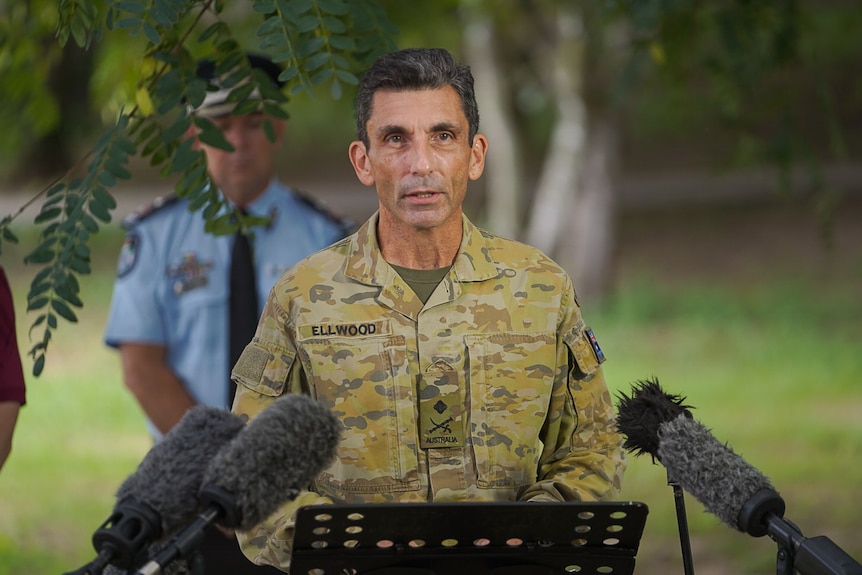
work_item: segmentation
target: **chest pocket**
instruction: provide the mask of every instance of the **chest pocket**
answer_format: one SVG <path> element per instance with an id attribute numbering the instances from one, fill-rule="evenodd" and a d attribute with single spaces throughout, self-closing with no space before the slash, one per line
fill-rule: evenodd
<path id="1" fill-rule="evenodd" d="M 414 430 L 414 396 L 412 380 L 407 370 L 405 337 L 391 334 L 386 321 L 350 324 L 302 326 L 297 349 L 305 371 L 318 399 L 338 416 L 345 428 L 335 462 L 317 479 L 322 492 L 349 503 L 362 501 L 358 494 L 399 492 L 419 489 L 417 446 Z"/>
<path id="2" fill-rule="evenodd" d="M 485 488 L 518 488 L 535 482 L 542 446 L 539 438 L 547 413 L 555 373 L 555 334 L 548 332 L 535 334 L 503 333 L 472 335 L 465 338 L 468 352 L 471 400 L 471 418 L 470 431 L 478 473 L 478 486 Z"/>

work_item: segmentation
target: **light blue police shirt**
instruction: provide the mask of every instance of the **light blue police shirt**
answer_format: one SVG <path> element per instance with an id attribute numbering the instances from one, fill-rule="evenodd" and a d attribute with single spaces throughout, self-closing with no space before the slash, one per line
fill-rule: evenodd
<path id="1" fill-rule="evenodd" d="M 168 362 L 197 403 L 227 409 L 229 372 L 228 359 L 228 277 L 233 236 L 215 236 L 206 232 L 202 212 L 189 213 L 187 200 L 173 199 L 160 206 L 156 203 L 145 212 L 126 221 L 129 229 L 119 257 L 117 274 L 104 339 L 106 344 L 115 348 L 124 343 L 152 343 L 166 346 Z M 304 257 L 331 244 L 349 233 L 352 222 L 335 218 L 273 179 L 260 198 L 246 208 L 251 215 L 270 216 L 273 220 L 269 227 L 255 227 L 253 237 L 260 313 L 271 288 L 282 273 Z M 157 438 L 161 434 L 149 423 L 150 432 Z"/>

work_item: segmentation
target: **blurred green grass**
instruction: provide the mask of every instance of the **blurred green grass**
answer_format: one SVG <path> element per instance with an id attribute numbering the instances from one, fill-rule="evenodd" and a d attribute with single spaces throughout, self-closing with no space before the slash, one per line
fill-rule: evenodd
<path id="1" fill-rule="evenodd" d="M 624 234 L 617 293 L 598 310 L 586 303 L 584 312 L 608 357 L 606 375 L 613 392 L 628 392 L 633 381 L 656 376 L 668 392 L 685 394 L 696 418 L 769 477 L 787 501 L 787 515 L 807 536 L 826 535 L 858 560 L 862 560 L 862 520 L 858 513 L 857 491 L 862 482 L 862 251 L 854 244 L 831 259 L 826 272 L 815 254 L 807 258 L 788 248 L 789 266 L 770 259 L 754 264 L 757 274 L 699 274 L 667 269 L 675 255 L 663 253 L 659 262 L 648 252 L 634 222 Z M 112 510 L 116 488 L 133 471 L 150 446 L 142 415 L 121 382 L 118 358 L 100 342 L 122 234 L 112 228 L 96 236 L 92 275 L 81 279 L 85 303 L 77 326 L 62 323 L 52 342 L 43 376 L 28 380 L 28 404 L 19 417 L 12 455 L 0 475 L 0 575 L 26 575 L 68 572 L 93 558 L 90 536 Z M 672 492 L 663 469 L 646 458 L 630 458 L 622 499 L 646 502 L 650 511 L 635 573 L 668 573 L 682 570 Z M 776 545 L 767 538 L 755 539 L 724 526 L 687 496 L 695 570 L 699 573 L 774 573 Z M 27 333 L 32 319 L 23 312 L 26 291 L 35 270 L 22 265 L 23 248 L 4 244 L 2 262 L 13 284 L 22 353 L 29 349 Z M 689 241 L 696 230 L 683 227 L 676 231 Z M 704 268 L 717 267 L 704 252 Z M 25 357 L 25 372 L 32 366 Z"/>

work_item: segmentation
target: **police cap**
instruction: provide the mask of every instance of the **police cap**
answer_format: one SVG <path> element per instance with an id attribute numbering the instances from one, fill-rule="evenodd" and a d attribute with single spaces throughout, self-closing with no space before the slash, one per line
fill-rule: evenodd
<path id="1" fill-rule="evenodd" d="M 237 87 L 236 85 L 226 88 L 221 85 L 221 79 L 215 76 L 216 63 L 211 60 L 205 59 L 198 62 L 196 72 L 198 77 L 208 81 L 212 87 L 207 92 L 203 102 L 197 107 L 190 110 L 193 114 L 204 117 L 216 117 L 226 115 L 232 112 L 237 103 L 226 101 L 231 91 Z M 281 67 L 265 56 L 252 53 L 246 53 L 246 57 L 252 68 L 263 70 L 276 86 L 283 87 L 284 83 L 278 79 L 282 71 Z M 247 99 L 260 99 L 260 92 L 256 89 Z"/>

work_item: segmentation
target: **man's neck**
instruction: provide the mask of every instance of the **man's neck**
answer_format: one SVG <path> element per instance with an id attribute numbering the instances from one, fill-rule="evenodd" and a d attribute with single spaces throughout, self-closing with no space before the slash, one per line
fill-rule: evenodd
<path id="1" fill-rule="evenodd" d="M 387 262 L 406 268 L 418 270 L 428 270 L 444 268 L 452 265 L 459 250 L 462 237 L 462 223 L 459 217 L 455 225 L 449 225 L 436 228 L 418 230 L 414 228 L 403 226 L 392 226 L 382 225 L 378 221 L 377 236 L 383 257 Z"/>

